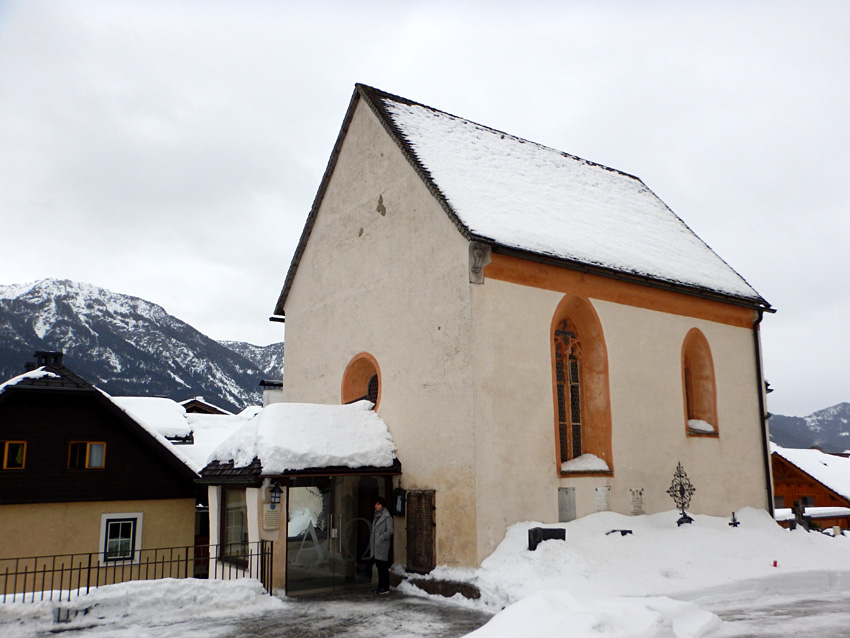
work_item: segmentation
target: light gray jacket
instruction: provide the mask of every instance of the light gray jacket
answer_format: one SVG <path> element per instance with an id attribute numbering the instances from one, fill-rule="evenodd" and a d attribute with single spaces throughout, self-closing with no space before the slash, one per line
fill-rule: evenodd
<path id="1" fill-rule="evenodd" d="M 385 506 L 380 511 L 376 511 L 372 526 L 370 541 L 370 547 L 373 559 L 384 561 L 388 561 L 392 536 L 393 536 L 393 520 L 391 515 Z"/>

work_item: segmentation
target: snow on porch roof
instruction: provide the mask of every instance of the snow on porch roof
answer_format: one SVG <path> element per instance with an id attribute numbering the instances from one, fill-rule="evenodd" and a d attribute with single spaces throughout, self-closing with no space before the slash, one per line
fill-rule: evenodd
<path id="1" fill-rule="evenodd" d="M 383 115 L 422 168 L 457 219 L 472 237 L 529 253 L 712 292 L 766 305 L 761 296 L 705 243 L 639 179 L 631 175 L 498 131 L 411 101 L 358 85 L 368 94 L 378 113 Z"/>
<path id="2" fill-rule="evenodd" d="M 256 457 L 261 461 L 263 475 L 272 475 L 314 468 L 337 467 L 357 468 L 366 467 L 389 467 L 393 465 L 396 449 L 385 423 L 372 409 L 372 404 L 366 400 L 347 405 L 330 405 L 291 403 L 274 403 L 265 407 L 260 414 L 220 444 L 209 457 L 209 461 L 233 462 L 234 467 L 248 467 Z"/>

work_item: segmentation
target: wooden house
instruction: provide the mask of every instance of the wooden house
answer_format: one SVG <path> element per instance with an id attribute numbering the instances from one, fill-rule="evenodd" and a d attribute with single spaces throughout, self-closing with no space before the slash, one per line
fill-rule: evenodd
<path id="1" fill-rule="evenodd" d="M 0 473 L 0 558 L 92 553 L 101 564 L 132 561 L 146 548 L 189 546 L 194 545 L 196 504 L 206 496 L 194 482 L 198 475 L 172 452 L 169 443 L 134 420 L 105 394 L 64 365 L 62 353 L 37 352 L 37 360 L 27 372 L 0 386 L 0 450 L 3 464 Z"/>
<path id="2" fill-rule="evenodd" d="M 828 454 L 818 449 L 796 449 L 774 446 L 771 456 L 774 486 L 774 502 L 776 511 L 785 515 L 777 517 L 786 525 L 788 520 L 797 519 L 799 523 L 812 521 L 822 528 L 837 526 L 844 530 L 850 529 L 850 458 L 840 455 Z"/>

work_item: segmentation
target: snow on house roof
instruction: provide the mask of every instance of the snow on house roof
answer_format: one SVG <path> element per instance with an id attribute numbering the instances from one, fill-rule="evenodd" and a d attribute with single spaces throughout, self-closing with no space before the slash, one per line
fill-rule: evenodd
<path id="1" fill-rule="evenodd" d="M 358 468 L 363 467 L 391 467 L 395 458 L 395 448 L 385 423 L 372 409 L 372 404 L 366 400 L 346 405 L 328 405 L 293 403 L 274 403 L 263 408 L 262 412 L 218 446 L 210 456 L 209 461 L 233 462 L 235 467 L 249 466 L 256 457 L 260 460 L 266 475 L 313 468 L 334 467 Z"/>
<path id="2" fill-rule="evenodd" d="M 22 374 L 12 378 L 0 384 L 0 393 L 2 393 L 8 388 L 17 385 L 22 382 L 46 378 L 53 378 L 57 379 L 61 376 L 47 370 L 43 366 L 36 369 L 28 371 Z"/>
<path id="3" fill-rule="evenodd" d="M 136 420 L 165 437 L 186 437 L 192 432 L 183 406 L 171 399 L 158 397 L 121 396 L 123 397 L 111 397 L 112 401 Z"/>
<path id="4" fill-rule="evenodd" d="M 466 120 L 415 102 L 363 87 L 387 114 L 453 212 L 472 236 L 517 250 L 718 293 L 763 304 L 761 296 L 636 177 Z"/>
<path id="5" fill-rule="evenodd" d="M 784 448 L 771 443 L 771 450 L 833 491 L 846 498 L 850 499 L 850 458 L 843 457 L 824 453 L 816 449 L 798 449 Z"/>
<path id="6" fill-rule="evenodd" d="M 155 397 L 109 397 L 112 401 L 139 423 L 193 470 L 198 473 L 206 464 L 210 453 L 225 439 L 247 423 L 257 414 L 256 409 L 247 409 L 238 415 L 187 413 L 183 405 L 169 398 Z M 188 437 L 191 433 L 191 440 L 186 443 L 171 441 L 167 438 Z"/>
<path id="7" fill-rule="evenodd" d="M 203 466 L 195 460 L 191 454 L 187 454 L 166 438 L 168 436 L 186 436 L 190 433 L 185 418 L 185 412 L 182 407 L 171 399 L 155 397 L 113 397 L 101 391 L 110 401 L 123 411 L 185 465 L 197 474 Z M 181 423 L 178 409 L 183 412 Z"/>
<path id="8" fill-rule="evenodd" d="M 189 412 L 194 412 L 203 411 L 212 414 L 222 414 L 229 415 L 233 413 L 207 401 L 201 396 L 197 396 L 178 402 Z"/>

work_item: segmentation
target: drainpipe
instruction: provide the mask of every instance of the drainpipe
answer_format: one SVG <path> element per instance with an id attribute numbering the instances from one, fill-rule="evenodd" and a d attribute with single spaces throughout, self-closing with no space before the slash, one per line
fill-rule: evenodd
<path id="1" fill-rule="evenodd" d="M 760 308 L 756 310 L 758 316 L 753 326 L 753 331 L 758 391 L 759 410 L 761 425 L 764 464 L 769 514 L 773 517 L 774 513 L 773 488 L 771 474 L 771 462 L 769 441 L 768 424 L 769 416 L 766 411 L 765 394 L 765 389 L 762 368 L 759 326 L 763 318 L 763 312 Z"/>

